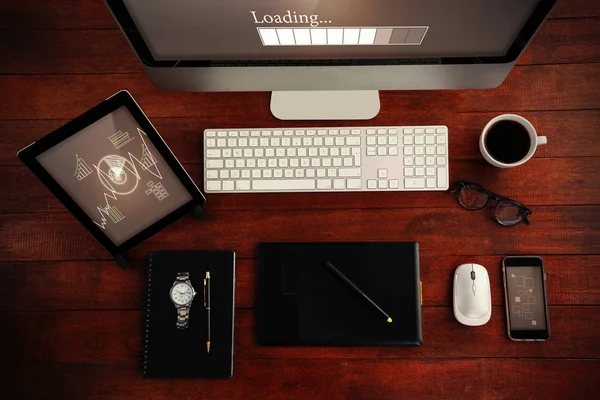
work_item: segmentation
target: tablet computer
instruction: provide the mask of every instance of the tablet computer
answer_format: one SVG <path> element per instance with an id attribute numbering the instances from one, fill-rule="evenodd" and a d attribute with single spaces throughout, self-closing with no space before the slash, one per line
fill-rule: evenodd
<path id="1" fill-rule="evenodd" d="M 196 207 L 200 207 L 207 201 L 130 94 L 126 91 L 120 91 L 77 118 L 20 151 L 17 156 L 114 257 L 120 257 L 127 251 Z"/>

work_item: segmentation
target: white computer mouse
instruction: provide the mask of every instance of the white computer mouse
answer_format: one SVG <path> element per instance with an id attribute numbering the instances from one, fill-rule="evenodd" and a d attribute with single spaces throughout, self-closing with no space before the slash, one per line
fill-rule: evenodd
<path id="1" fill-rule="evenodd" d="M 488 273 L 482 265 L 471 263 L 459 265 L 455 272 L 454 278 L 453 301 L 453 308 L 455 317 L 460 323 L 470 326 L 478 326 L 486 324 L 490 320 L 492 311 L 490 283 Z"/>

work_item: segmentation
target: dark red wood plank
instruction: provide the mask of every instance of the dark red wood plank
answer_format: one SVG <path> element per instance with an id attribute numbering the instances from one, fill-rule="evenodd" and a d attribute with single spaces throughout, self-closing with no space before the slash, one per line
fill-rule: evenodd
<path id="1" fill-rule="evenodd" d="M 525 343 L 512 341 L 507 337 L 504 307 L 494 306 L 491 320 L 485 326 L 476 328 L 466 327 L 455 320 L 451 307 L 424 307 L 422 311 L 423 317 L 423 345 L 419 347 L 273 347 L 256 345 L 254 312 L 250 310 L 237 310 L 235 325 L 235 355 L 237 359 L 290 358 L 298 359 L 311 358 L 430 358 L 521 357 L 578 358 L 600 358 L 600 348 L 596 344 L 600 338 L 600 332 L 594 329 L 600 324 L 600 310 L 598 306 L 578 307 L 549 307 L 552 335 L 546 343 Z M 142 352 L 143 311 L 49 311 L 45 312 L 18 312 L 0 313 L 1 326 L 11 327 L 0 347 L 5 358 L 25 362 L 99 362 L 140 360 Z"/>
<path id="2" fill-rule="evenodd" d="M 142 72 L 142 65 L 122 34 L 119 30 L 0 30 L 0 73 L 9 74 L 61 74 L 138 73 Z M 563 19 L 547 21 L 518 62 L 519 65 L 568 63 L 600 62 L 600 19 L 587 19 L 569 20 Z"/>
<path id="3" fill-rule="evenodd" d="M 594 16 L 596 17 L 600 16 L 600 3 L 595 0 L 560 0 L 552 11 L 550 16 L 553 18 L 571 18 L 590 17 Z"/>
<path id="4" fill-rule="evenodd" d="M 142 292 L 146 288 L 145 261 L 137 259 L 132 262 L 133 268 L 124 272 L 111 261 L 96 261 L 5 263 L 0 264 L 0 279 L 10 290 L 0 291 L 0 310 L 5 311 L 129 309 L 143 309 L 145 300 Z M 547 278 L 549 305 L 600 305 L 600 256 L 544 256 Z M 504 299 L 500 267 L 503 256 L 464 256 L 432 257 L 422 253 L 420 260 L 424 306 L 450 306 L 452 301 L 451 282 L 455 268 L 462 263 L 476 262 L 486 267 L 490 275 L 493 305 L 504 305 Z M 255 307 L 256 279 L 256 259 L 237 259 L 236 264 L 236 308 Z"/>
<path id="5" fill-rule="evenodd" d="M 528 359 L 502 360 L 490 359 L 468 360 L 236 360 L 233 379 L 195 380 L 142 380 L 138 363 L 76 364 L 67 363 L 11 364 L 4 375 L 11 383 L 6 389 L 10 398 L 24 398 L 28 400 L 48 399 L 95 400 L 114 398 L 125 400 L 180 398 L 208 399 L 287 400 L 307 399 L 318 400 L 364 399 L 391 400 L 406 398 L 473 400 L 478 399 L 511 400 L 543 398 L 547 400 L 592 399 L 600 389 L 597 377 L 600 370 L 600 363 L 595 360 L 540 360 Z"/>
<path id="6" fill-rule="evenodd" d="M 600 19 L 594 18 L 592 19 L 581 19 L 567 20 L 563 19 L 549 20 L 544 24 L 533 41 L 529 45 L 518 61 L 519 65 L 597 62 L 600 58 Z"/>
<path id="7" fill-rule="evenodd" d="M 600 110 L 523 112 L 515 110 L 507 110 L 506 112 L 517 113 L 530 120 L 540 134 L 548 136 L 549 144 L 539 148 L 534 157 L 600 157 L 600 146 L 594 146 L 600 124 Z M 449 126 L 449 153 L 453 159 L 481 159 L 478 144 L 479 134 L 488 121 L 499 113 L 446 113 L 444 109 L 427 111 L 413 110 L 405 114 L 404 110 L 398 109 L 378 117 L 373 121 L 346 121 L 334 122 L 342 126 L 365 125 L 407 125 L 440 124 Z M 184 163 L 202 163 L 202 142 L 204 129 L 213 128 L 276 127 L 290 126 L 290 122 L 273 120 L 270 116 L 256 117 L 250 109 L 246 112 L 238 110 L 242 117 L 234 118 L 217 114 L 200 118 L 169 118 L 153 117 L 151 121 L 178 158 Z M 68 122 L 67 120 L 0 120 L 0 165 L 20 165 L 16 155 L 19 150 Z M 299 126 L 318 126 L 323 123 L 312 121 L 300 121 Z"/>
<path id="8" fill-rule="evenodd" d="M 233 249 L 242 258 L 254 257 L 258 243 L 277 241 L 287 242 L 360 241 L 420 241 L 421 254 L 431 256 L 504 254 L 508 252 L 519 254 L 594 254 L 600 253 L 600 243 L 597 239 L 597 231 L 600 227 L 600 206 L 572 206 L 532 207 L 531 225 L 521 224 L 512 228 L 502 227 L 493 221 L 488 210 L 476 212 L 461 209 L 458 205 L 452 208 L 379 210 L 317 210 L 311 206 L 312 210 L 284 211 L 209 211 L 209 221 L 201 221 L 191 216 L 183 218 L 133 250 L 132 255 L 141 259 L 148 251 L 168 249 Z M 41 214 L 0 214 L 0 261 L 38 260 L 76 260 L 107 259 L 108 255 L 93 238 L 71 215 L 65 213 Z"/>
<path id="9" fill-rule="evenodd" d="M 600 204 L 600 180 L 596 179 L 600 170 L 600 158 L 584 158 L 535 159 L 521 167 L 505 171 L 497 169 L 483 161 L 450 160 L 450 176 L 452 182 L 459 179 L 476 182 L 492 190 L 518 200 L 529 206 L 544 205 L 587 205 Z M 304 209 L 308 203 L 320 209 L 389 208 L 453 207 L 455 196 L 443 195 L 439 192 L 396 192 L 378 193 L 360 192 L 351 194 L 345 193 L 301 193 L 282 197 L 278 194 L 232 194 L 208 195 L 210 210 Z M 0 198 L 0 213 L 61 212 L 67 211 L 26 167 L 0 167 L 0 179 L 7 190 L 6 194 Z M 184 165 L 190 175 L 201 188 L 203 184 L 201 167 L 197 165 Z M 548 171 L 561 171 L 560 177 Z M 567 186 L 571 190 L 563 190 Z"/>
<path id="10" fill-rule="evenodd" d="M 203 117 L 219 115 L 233 123 L 239 121 L 240 116 L 252 114 L 264 121 L 274 120 L 269 111 L 269 92 L 243 93 L 164 93 L 157 90 L 145 75 L 131 74 L 117 75 L 78 75 L 32 76 L 10 75 L 0 76 L 0 86 L 8 93 L 27 93 L 27 96 L 7 96 L 0 98 L 0 119 L 71 119 L 82 113 L 110 95 L 124 88 L 129 89 L 149 117 Z M 532 111 L 553 110 L 594 109 L 600 108 L 599 88 L 589 83 L 600 80 L 600 69 L 597 64 L 564 64 L 566 65 L 516 66 L 506 80 L 499 88 L 491 90 L 440 91 L 384 91 L 381 96 L 381 119 L 409 110 L 445 110 L 449 112 L 473 112 L 477 111 L 498 112 L 509 110 Z"/>

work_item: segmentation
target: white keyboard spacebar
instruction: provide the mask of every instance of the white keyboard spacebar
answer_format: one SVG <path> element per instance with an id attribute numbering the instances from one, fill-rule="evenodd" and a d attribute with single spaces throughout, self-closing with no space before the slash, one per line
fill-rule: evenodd
<path id="1" fill-rule="evenodd" d="M 315 179 L 302 180 L 304 179 L 299 179 L 295 180 L 252 180 L 252 190 L 308 190 L 315 189 Z"/>

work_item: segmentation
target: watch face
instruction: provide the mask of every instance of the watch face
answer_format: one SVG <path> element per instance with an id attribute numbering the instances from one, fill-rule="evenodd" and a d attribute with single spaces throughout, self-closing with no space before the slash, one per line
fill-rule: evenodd
<path id="1" fill-rule="evenodd" d="M 174 303 L 178 305 L 183 305 L 187 304 L 191 302 L 193 298 L 193 289 L 189 284 L 185 283 L 178 283 L 172 287 L 170 295 Z"/>

